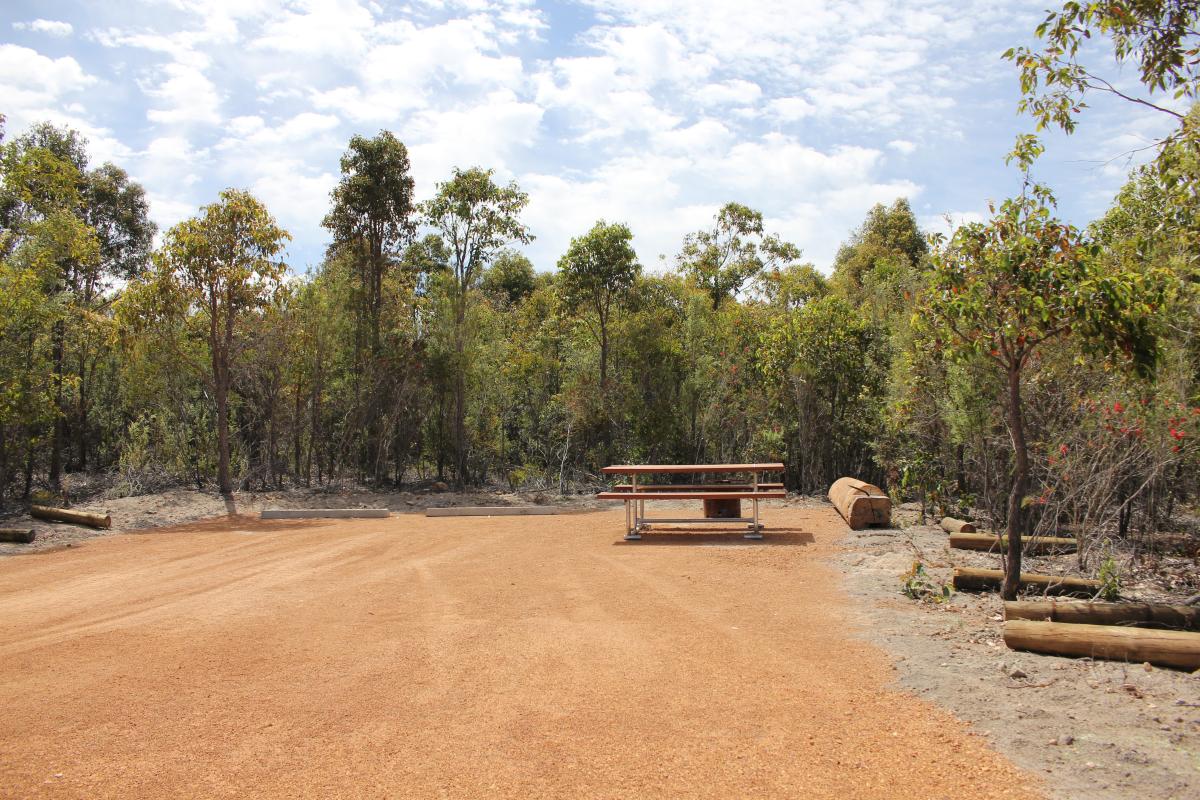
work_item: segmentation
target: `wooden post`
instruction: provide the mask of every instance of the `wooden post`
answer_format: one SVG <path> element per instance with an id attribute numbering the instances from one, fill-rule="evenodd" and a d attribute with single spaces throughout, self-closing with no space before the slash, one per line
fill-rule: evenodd
<path id="1" fill-rule="evenodd" d="M 1006 644 L 1013 649 L 1066 656 L 1098 658 L 1139 663 L 1145 662 L 1188 670 L 1200 669 L 1200 633 L 1098 625 L 1018 620 L 1004 623 L 1003 635 Z"/>
<path id="2" fill-rule="evenodd" d="M 1017 620 L 1050 621 L 1063 623 L 1152 627 L 1200 632 L 1200 607 L 1141 603 L 1065 602 L 1049 601 L 1013 601 L 1004 603 L 1004 615 L 1006 620 Z"/>
<path id="3" fill-rule="evenodd" d="M 37 518 L 52 520 L 106 529 L 111 527 L 111 516 L 105 515 L 36 505 L 32 505 L 30 511 L 31 515 Z"/>
<path id="4" fill-rule="evenodd" d="M 1098 594 L 1102 582 L 1095 580 L 1028 573 L 1020 573 L 1020 586 L 1038 589 L 1047 594 L 1093 597 Z M 991 591 L 999 589 L 1004 578 L 1004 573 L 1000 570 L 965 568 L 955 568 L 952 584 L 957 591 Z"/>
<path id="5" fill-rule="evenodd" d="M 1003 552 L 1007 550 L 1007 537 L 990 534 L 962 533 L 952 533 L 949 538 L 949 546 L 955 549 Z M 1023 540 L 1023 549 L 1026 554 L 1064 553 L 1073 552 L 1077 548 L 1075 539 L 1059 537 L 1037 537 Z"/>

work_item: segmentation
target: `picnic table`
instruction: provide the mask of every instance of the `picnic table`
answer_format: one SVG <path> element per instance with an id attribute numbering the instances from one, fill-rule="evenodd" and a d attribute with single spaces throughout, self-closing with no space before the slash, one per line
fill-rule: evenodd
<path id="1" fill-rule="evenodd" d="M 783 463 L 753 463 L 746 464 L 636 465 L 614 465 L 603 468 L 603 474 L 630 476 L 630 483 L 615 485 L 612 490 L 597 494 L 598 499 L 624 500 L 626 519 L 625 540 L 640 540 L 642 532 L 655 523 L 696 523 L 715 524 L 746 523 L 749 528 L 744 538 L 761 540 L 763 527 L 759 520 L 759 500 L 787 498 L 782 483 L 764 483 L 761 478 L 764 473 L 784 471 Z M 739 509 L 742 499 L 752 500 L 753 512 L 752 517 L 707 515 L 697 518 L 648 518 L 645 513 L 646 500 L 700 500 L 705 502 L 706 510 L 722 501 L 734 501 Z M 640 477 L 661 474 L 726 475 L 750 475 L 750 481 L 745 483 L 657 484 L 639 482 Z"/>

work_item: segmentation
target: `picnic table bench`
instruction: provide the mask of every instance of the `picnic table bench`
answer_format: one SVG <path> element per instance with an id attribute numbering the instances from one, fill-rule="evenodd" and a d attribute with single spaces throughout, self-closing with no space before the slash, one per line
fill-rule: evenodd
<path id="1" fill-rule="evenodd" d="M 626 540 L 641 540 L 641 532 L 655 523 L 704 523 L 715 524 L 746 523 L 749 529 L 744 538 L 761 539 L 763 527 L 759 521 L 759 500 L 782 499 L 787 497 L 782 484 L 761 482 L 762 473 L 784 471 L 783 463 L 755 463 L 749 464 L 637 465 L 614 465 L 603 468 L 603 474 L 630 476 L 630 483 L 615 485 L 612 490 L 597 494 L 598 499 L 624 500 L 626 519 Z M 650 500 L 705 500 L 706 513 L 713 503 L 736 501 L 739 509 L 741 499 L 751 500 L 753 505 L 752 517 L 708 515 L 698 518 L 648 518 L 645 514 L 645 501 Z M 730 475 L 749 474 L 751 479 L 749 483 L 663 484 L 639 484 L 639 476 L 657 474 L 691 474 Z"/>

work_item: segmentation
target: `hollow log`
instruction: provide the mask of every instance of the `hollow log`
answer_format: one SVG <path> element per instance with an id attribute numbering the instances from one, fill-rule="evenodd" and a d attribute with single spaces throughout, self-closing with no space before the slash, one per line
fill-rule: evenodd
<path id="1" fill-rule="evenodd" d="M 990 534 L 960 533 L 952 533 L 949 538 L 950 547 L 956 549 L 1002 552 L 1007 550 L 1007 537 Z M 1023 553 L 1033 555 L 1051 553 L 1061 553 L 1074 552 L 1078 543 L 1073 539 L 1060 537 L 1035 537 L 1023 541 Z"/>
<path id="2" fill-rule="evenodd" d="M 1016 620 L 1004 623 L 1003 637 L 1007 646 L 1013 649 L 1066 656 L 1098 658 L 1139 663 L 1143 662 L 1188 670 L 1200 669 L 1200 633 L 1181 631 L 1169 631 L 1101 625 Z"/>
<path id="3" fill-rule="evenodd" d="M 37 518 L 77 524 L 106 529 L 111 527 L 111 516 L 37 505 L 32 505 L 30 511 L 31 515 Z"/>
<path id="4" fill-rule="evenodd" d="M 890 527 L 891 501 L 879 487 L 854 478 L 842 477 L 833 483 L 828 493 L 828 497 L 852 530 L 859 530 L 868 526 Z"/>
<path id="5" fill-rule="evenodd" d="M 945 517 L 939 522 L 942 529 L 949 533 L 974 533 L 978 530 L 974 524 L 966 521 L 950 517 Z"/>
<path id="6" fill-rule="evenodd" d="M 1146 627 L 1181 630 L 1200 632 L 1200 608 L 1190 606 L 1140 603 L 1072 602 L 1050 601 L 1013 601 L 1004 603 L 1005 620 L 1019 620 L 1050 621 L 1062 623 Z"/>
<path id="7" fill-rule="evenodd" d="M 1020 573 L 1020 583 L 1022 587 L 1039 589 L 1047 594 L 1089 597 L 1095 596 L 1101 588 L 1100 581 L 1088 579 L 1027 573 Z M 1000 570 L 967 568 L 961 567 L 954 570 L 953 585 L 957 591 L 990 591 L 999 589 L 1005 574 Z"/>
<path id="8" fill-rule="evenodd" d="M 36 537 L 36 532 L 32 529 L 18 529 L 0 528 L 0 542 L 27 544 L 32 543 Z"/>

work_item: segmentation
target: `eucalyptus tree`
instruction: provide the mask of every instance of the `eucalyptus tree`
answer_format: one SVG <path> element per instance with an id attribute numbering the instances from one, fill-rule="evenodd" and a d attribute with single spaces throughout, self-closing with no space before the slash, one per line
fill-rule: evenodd
<path id="1" fill-rule="evenodd" d="M 731 202 L 722 207 L 716 215 L 714 227 L 687 235 L 676 261 L 681 270 L 692 277 L 708 294 L 715 310 L 726 299 L 737 294 L 746 282 L 765 269 L 772 269 L 798 260 L 802 253 L 796 246 L 764 232 L 762 213 L 743 205 Z"/>
<path id="2" fill-rule="evenodd" d="M 331 193 L 333 206 L 322 222 L 333 235 L 332 249 L 350 252 L 359 270 L 361 303 L 365 310 L 367 330 L 360 345 L 368 347 L 373 355 L 378 353 L 380 346 L 380 327 L 385 275 L 391 265 L 411 240 L 416 229 L 415 208 L 413 201 L 414 180 L 409 173 L 410 165 L 407 147 L 386 129 L 373 138 L 354 136 L 340 162 L 341 180 Z"/>
<path id="3" fill-rule="evenodd" d="M 510 242 L 528 243 L 534 238 L 520 221 L 520 215 L 530 199 L 514 182 L 499 187 L 493 180 L 493 171 L 474 167 L 464 170 L 456 168 L 449 180 L 438 185 L 436 195 L 422 206 L 425 219 L 440 235 L 448 252 L 452 278 L 450 285 L 453 345 L 455 480 L 460 487 L 467 480 L 466 387 L 467 312 L 470 295 L 486 265 Z"/>
<path id="4" fill-rule="evenodd" d="M 223 494 L 231 494 L 229 399 L 233 387 L 234 369 L 244 349 L 240 338 L 248 316 L 268 305 L 287 268 L 278 257 L 290 235 L 278 225 L 263 204 L 247 191 L 228 189 L 220 193 L 218 202 L 203 207 L 200 215 L 177 224 L 165 234 L 163 246 L 154 259 L 153 267 L 130 287 L 120 304 L 119 314 L 125 327 L 145 335 L 157 324 L 183 323 L 189 331 L 206 343 L 208 354 L 207 370 L 195 362 L 190 365 L 205 378 L 214 398 L 218 432 L 218 489 Z"/>
<path id="5" fill-rule="evenodd" d="M 600 348 L 599 385 L 602 394 L 608 385 L 609 338 L 612 317 L 628 299 L 642 269 L 632 245 L 632 234 L 627 225 L 600 220 L 584 236 L 573 238 L 567 251 L 558 262 L 561 275 L 561 290 L 568 307 L 576 311 L 587 311 L 583 318 L 591 330 Z"/>

